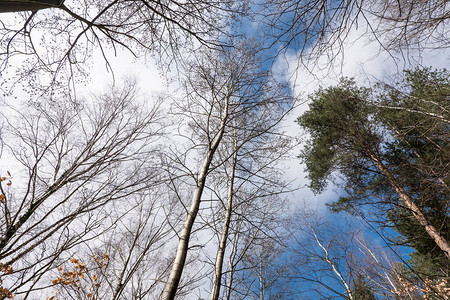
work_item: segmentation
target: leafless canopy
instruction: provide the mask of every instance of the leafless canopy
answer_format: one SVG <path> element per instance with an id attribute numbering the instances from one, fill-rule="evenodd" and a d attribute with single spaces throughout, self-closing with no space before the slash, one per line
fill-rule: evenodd
<path id="1" fill-rule="evenodd" d="M 222 28 L 226 28 L 232 14 L 242 12 L 234 0 L 224 1 L 211 0 L 201 1 L 178 1 L 168 0 L 158 1 L 136 0 L 131 1 L 121 0 L 107 0 L 91 1 L 73 0 L 63 2 L 59 5 L 49 5 L 51 8 L 25 12 L 17 12 L 12 15 L 3 15 L 0 24 L 0 71 L 2 75 L 13 66 L 21 65 L 16 71 L 20 74 L 19 79 L 27 80 L 28 85 L 36 86 L 31 78 L 35 79 L 50 73 L 51 81 L 41 85 L 54 85 L 61 82 L 66 83 L 75 74 L 86 76 L 87 63 L 94 50 L 102 54 L 108 67 L 108 49 L 113 49 L 114 53 L 120 48 L 129 50 L 136 56 L 151 54 L 167 64 L 176 60 L 187 46 L 200 43 L 212 47 L 218 47 L 222 45 L 217 37 L 226 33 Z M 31 5 L 36 1 L 23 1 Z"/>
<path id="2" fill-rule="evenodd" d="M 95 104 L 87 102 L 50 101 L 35 103 L 27 103 L 27 107 L 15 108 L 5 108 L 1 115 L 5 122 L 1 132 L 2 162 L 7 162 L 13 178 L 10 186 L 1 182 L 2 199 L 0 209 L 0 258 L 4 264 L 13 266 L 14 272 L 8 278 L 8 288 L 17 295 L 24 295 L 50 285 L 51 281 L 48 274 L 70 257 L 83 256 L 80 251 L 89 243 L 91 248 L 112 231 L 117 232 L 120 222 L 124 222 L 128 213 L 145 202 L 146 210 L 154 212 L 149 191 L 161 183 L 155 161 L 158 157 L 158 150 L 155 143 L 161 133 L 160 117 L 158 105 L 146 110 L 136 105 L 134 85 L 130 84 L 125 88 L 96 97 Z M 165 231 L 145 233 L 156 241 Z M 139 226 L 152 227 L 150 223 L 138 225 L 136 241 L 140 240 Z M 146 218 L 141 208 L 141 214 L 135 213 L 134 218 Z M 143 240 L 144 248 L 154 243 Z M 102 245 L 103 255 L 107 250 L 108 246 Z M 130 227 L 130 233 L 136 231 Z"/>
<path id="3" fill-rule="evenodd" d="M 427 1 L 417 0 L 375 0 L 371 1 L 353 0 L 341 0 L 337 1 L 323 0 L 305 0 L 301 1 L 281 0 L 268 0 L 263 6 L 261 18 L 264 24 L 271 28 L 270 34 L 273 38 L 272 43 L 280 46 L 281 51 L 291 47 L 300 51 L 300 58 L 305 61 L 309 59 L 315 60 L 321 55 L 328 55 L 330 62 L 338 55 L 342 54 L 344 43 L 351 29 L 361 29 L 361 34 L 379 42 L 381 51 L 399 51 L 415 49 L 421 49 L 425 47 L 438 48 L 445 48 L 449 46 L 448 26 L 450 15 L 448 1 L 432 0 Z"/>

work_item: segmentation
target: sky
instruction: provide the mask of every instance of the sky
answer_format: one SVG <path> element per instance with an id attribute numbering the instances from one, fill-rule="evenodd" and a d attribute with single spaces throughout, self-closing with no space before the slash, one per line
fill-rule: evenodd
<path id="1" fill-rule="evenodd" d="M 272 65 L 272 69 L 280 79 L 289 81 L 294 95 L 298 98 L 300 103 L 284 121 L 281 129 L 288 135 L 301 141 L 305 139 L 305 134 L 295 121 L 308 107 L 307 96 L 320 86 L 326 87 L 337 84 L 341 77 L 353 77 L 358 84 L 370 87 L 379 80 L 388 80 L 393 78 L 403 70 L 419 64 L 425 66 L 432 66 L 438 68 L 449 66 L 450 60 L 450 50 L 427 50 L 420 52 L 396 53 L 383 51 L 378 43 L 364 34 L 367 30 L 363 26 L 351 30 L 344 44 L 342 55 L 337 56 L 335 60 L 331 62 L 325 52 L 318 60 L 316 64 L 309 66 L 309 70 L 298 65 L 299 53 L 289 49 L 286 54 L 276 58 Z M 100 91 L 113 82 L 119 83 L 125 78 L 132 78 L 136 80 L 140 91 L 150 98 L 156 95 L 166 95 L 176 93 L 177 80 L 166 80 L 153 57 L 148 56 L 136 58 L 128 51 L 119 49 L 116 56 L 110 54 L 109 61 L 114 71 L 114 75 L 107 69 L 101 54 L 97 51 L 94 56 L 90 84 L 85 87 L 86 92 Z M 290 198 L 292 203 L 307 203 L 325 213 L 326 208 L 324 204 L 338 196 L 332 185 L 325 192 L 319 195 L 315 195 L 307 188 L 302 188 L 292 194 Z M 298 147 L 292 153 L 292 159 L 285 164 L 287 176 L 294 181 L 296 186 L 302 187 L 308 184 L 303 166 L 297 157 L 303 146 L 301 142 Z M 249 29 L 258 30 L 257 26 L 246 27 L 247 33 L 252 33 Z M 173 79 L 177 74 L 171 74 Z M 166 104 L 171 101 L 167 98 Z"/>
<path id="2" fill-rule="evenodd" d="M 310 65 L 308 70 L 299 66 L 299 53 L 294 51 L 288 51 L 286 55 L 278 58 L 274 65 L 275 70 L 286 77 L 292 88 L 294 95 L 300 98 L 300 103 L 283 123 L 284 129 L 288 134 L 300 140 L 307 139 L 307 134 L 303 132 L 295 121 L 303 113 L 308 109 L 307 95 L 315 91 L 320 86 L 325 87 L 336 85 L 341 77 L 353 77 L 358 85 L 370 87 L 378 81 L 390 82 L 403 70 L 419 65 L 436 68 L 448 68 L 450 64 L 450 49 L 438 50 L 427 50 L 420 52 L 396 53 L 383 51 L 378 43 L 364 34 L 365 30 L 361 25 L 358 29 L 352 28 L 344 45 L 342 55 L 337 56 L 337 60 L 330 62 L 329 57 L 325 54 L 319 57 L 316 64 Z M 325 204 L 337 200 L 340 192 L 331 183 L 324 192 L 316 196 L 307 188 L 302 188 L 292 194 L 290 199 L 294 206 L 305 207 L 315 210 L 319 217 L 323 217 L 329 222 L 339 226 L 340 221 L 344 226 L 345 220 L 342 215 L 338 216 L 329 212 Z M 296 158 L 292 158 L 286 165 L 287 175 L 291 178 L 295 178 L 299 187 L 309 184 L 304 171 L 305 166 Z M 370 242 L 381 247 L 386 246 L 378 234 L 369 228 L 362 226 L 357 220 L 353 220 L 354 229 L 359 228 Z M 411 249 L 403 248 L 399 253 L 406 256 L 410 253 Z M 300 143 L 296 151 L 300 153 L 304 145 Z M 392 230 L 387 230 L 387 234 L 393 235 L 397 233 Z"/>
<path id="3" fill-rule="evenodd" d="M 332 62 L 332 67 L 323 69 L 323 65 L 329 65 L 328 56 L 324 55 L 318 59 L 318 64 L 311 66 L 310 71 L 298 66 L 298 52 L 289 49 L 286 55 L 278 57 L 274 62 L 272 68 L 277 73 L 281 80 L 288 80 L 292 88 L 293 94 L 299 98 L 301 102 L 305 102 L 294 109 L 283 122 L 282 129 L 289 136 L 300 141 L 306 138 L 295 121 L 307 108 L 306 95 L 314 91 L 320 86 L 327 86 L 337 84 L 341 76 L 354 77 L 358 84 L 370 86 L 380 79 L 391 78 L 404 68 L 408 68 L 412 64 L 420 63 L 425 66 L 432 66 L 441 68 L 449 66 L 450 50 L 434 51 L 429 50 L 419 53 L 408 53 L 408 59 L 404 59 L 400 54 L 380 52 L 380 47 L 378 43 L 363 36 L 364 28 L 351 30 L 343 49 L 343 55 L 337 60 Z M 109 85 L 115 83 L 120 84 L 126 77 L 135 79 L 141 92 L 151 98 L 155 96 L 161 96 L 166 100 L 167 108 L 170 103 L 170 93 L 176 93 L 177 82 L 165 80 L 152 57 L 143 57 L 135 58 L 130 52 L 119 49 L 116 55 L 110 53 L 109 61 L 114 71 L 114 75 L 107 70 L 104 59 L 99 51 L 94 53 L 89 83 L 79 87 L 80 93 L 85 95 L 102 91 Z M 290 205 L 305 205 L 329 217 L 325 203 L 337 199 L 338 194 L 332 185 L 325 192 L 319 195 L 315 195 L 305 186 L 309 183 L 305 177 L 304 166 L 297 157 L 304 144 L 300 142 L 297 148 L 292 151 L 292 158 L 284 164 L 287 178 L 293 180 L 295 186 L 303 187 L 289 195 Z M 0 174 L 6 173 L 6 167 L 3 160 L 0 164 Z M 178 140 L 174 137 L 174 141 Z"/>
<path id="4" fill-rule="evenodd" d="M 350 31 L 343 47 L 342 55 L 338 55 L 334 61 L 330 62 L 326 53 L 317 59 L 317 63 L 310 65 L 308 70 L 298 64 L 299 53 L 290 49 L 284 54 L 273 60 L 272 69 L 278 75 L 279 79 L 289 81 L 294 95 L 299 99 L 302 104 L 297 106 L 287 117 L 282 124 L 282 130 L 294 139 L 301 141 L 307 137 L 295 121 L 308 108 L 307 95 L 315 90 L 320 86 L 324 87 L 337 84 L 342 76 L 354 77 L 357 83 L 362 85 L 371 86 L 377 81 L 393 77 L 402 70 L 418 63 L 425 66 L 444 67 L 449 66 L 450 50 L 415 52 L 401 53 L 387 52 L 380 50 L 380 46 L 377 42 L 365 35 L 366 28 L 360 26 Z M 149 99 L 161 96 L 165 99 L 166 109 L 170 106 L 170 95 L 176 93 L 177 81 L 172 79 L 177 75 L 172 73 L 169 81 L 163 76 L 154 58 L 150 56 L 136 58 L 129 51 L 119 48 L 115 54 L 110 50 L 108 54 L 108 60 L 113 69 L 114 75 L 107 67 L 101 53 L 98 49 L 94 52 L 89 80 L 86 85 L 79 86 L 80 95 L 87 95 L 101 92 L 110 85 L 119 84 L 129 77 L 136 80 L 140 92 Z M 326 215 L 326 203 L 337 199 L 338 194 L 331 184 L 324 193 L 315 196 L 306 186 L 308 182 L 304 168 L 298 157 L 304 144 L 300 142 L 297 148 L 293 150 L 291 160 L 284 163 L 287 177 L 294 182 L 294 186 L 303 187 L 288 196 L 292 205 L 307 205 Z M 247 21 L 243 29 L 249 34 L 259 29 L 257 25 Z"/>

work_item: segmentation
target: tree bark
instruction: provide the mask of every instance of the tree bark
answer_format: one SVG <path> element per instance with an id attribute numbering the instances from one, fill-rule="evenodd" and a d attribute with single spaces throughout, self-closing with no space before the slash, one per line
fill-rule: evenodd
<path id="1" fill-rule="evenodd" d="M 421 210 L 419 208 L 412 200 L 393 175 L 382 162 L 371 150 L 367 149 L 366 151 L 369 156 L 375 163 L 379 169 L 385 176 L 388 180 L 391 185 L 396 191 L 400 198 L 408 208 L 410 210 L 411 210 L 414 216 L 425 229 L 428 235 L 434 240 L 436 244 L 444 253 L 449 260 L 450 258 L 450 247 L 448 242 L 428 220 Z"/>
<path id="2" fill-rule="evenodd" d="M 208 150 L 197 180 L 197 186 L 194 192 L 190 208 L 181 232 L 177 249 L 177 253 L 172 266 L 171 272 L 160 299 L 166 300 L 170 300 L 174 299 L 177 291 L 186 259 L 190 237 L 193 225 L 199 209 L 202 194 L 205 184 L 211 162 L 224 134 L 226 122 L 228 117 L 228 113 L 229 95 L 225 99 L 225 108 L 219 131 L 210 145 Z"/>
<path id="3" fill-rule="evenodd" d="M 31 11 L 36 11 L 42 9 L 55 7 L 59 7 L 63 2 L 63 0 L 7 0 L 0 0 L 0 13 L 7 12 Z"/>

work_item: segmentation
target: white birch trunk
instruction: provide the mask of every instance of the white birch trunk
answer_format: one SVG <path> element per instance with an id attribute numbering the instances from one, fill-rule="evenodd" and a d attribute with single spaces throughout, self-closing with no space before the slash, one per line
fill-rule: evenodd
<path id="1" fill-rule="evenodd" d="M 176 257 L 175 257 L 169 277 L 160 299 L 166 300 L 170 300 L 174 299 L 177 291 L 186 260 L 190 237 L 193 225 L 198 212 L 204 187 L 212 159 L 222 139 L 225 130 L 225 126 L 228 116 L 229 95 L 224 99 L 225 103 L 225 107 L 224 112 L 218 133 L 210 144 L 204 161 L 197 180 L 197 186 L 194 192 L 190 208 L 181 232 L 177 249 Z"/>
<path id="2" fill-rule="evenodd" d="M 216 256 L 214 278 L 213 283 L 213 287 L 210 300 L 218 300 L 219 298 L 221 283 L 223 262 L 226 248 L 226 246 L 231 218 L 233 204 L 234 192 L 234 183 L 235 173 L 237 158 L 237 141 L 235 138 L 234 145 L 234 149 L 233 158 L 231 166 L 231 172 L 228 184 L 227 203 L 225 218 L 220 241 Z"/>
<path id="3" fill-rule="evenodd" d="M 323 251 L 325 255 L 325 257 L 324 261 L 329 264 L 332 268 L 333 271 L 339 279 L 343 284 L 344 286 L 349 299 L 354 300 L 354 298 L 350 287 L 344 277 L 338 269 L 332 259 L 329 258 L 329 253 L 327 248 L 323 246 L 315 232 L 315 231 L 311 224 L 308 221 L 308 225 L 312 232 L 316 241 L 319 246 Z"/>

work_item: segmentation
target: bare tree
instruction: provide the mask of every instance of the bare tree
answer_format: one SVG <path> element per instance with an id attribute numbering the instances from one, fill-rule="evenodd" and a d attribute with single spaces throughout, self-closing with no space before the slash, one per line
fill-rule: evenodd
<path id="1" fill-rule="evenodd" d="M 222 272 L 226 248 L 233 244 L 230 238 L 230 229 L 236 228 L 236 223 L 230 228 L 232 222 L 248 222 L 257 228 L 261 220 L 268 224 L 262 224 L 267 230 L 271 225 L 271 219 L 277 217 L 278 211 L 282 206 L 283 201 L 277 200 L 277 196 L 290 190 L 289 183 L 282 180 L 283 171 L 278 168 L 288 154 L 294 144 L 291 138 L 284 136 L 277 126 L 289 110 L 289 106 L 285 106 L 285 112 L 279 109 L 275 111 L 272 106 L 261 106 L 255 106 L 251 114 L 232 121 L 231 125 L 232 129 L 219 150 L 218 156 L 220 161 L 227 161 L 217 173 L 217 180 L 227 184 L 226 190 L 223 201 L 219 195 L 220 204 L 215 216 L 223 215 L 222 228 L 219 232 L 220 237 L 217 251 L 211 299 L 218 299 L 220 293 Z M 258 206 L 268 205 L 262 199 L 271 197 L 275 201 L 279 201 L 279 208 L 272 206 L 268 209 L 262 209 Z M 250 209 L 244 211 L 240 210 L 243 205 Z M 248 239 L 245 235 L 241 235 L 239 239 Z M 277 103 L 275 96 L 273 101 Z"/>
<path id="2" fill-rule="evenodd" d="M 278 214 L 283 205 L 283 201 L 278 200 L 276 196 L 289 191 L 289 184 L 276 177 L 283 172 L 276 168 L 290 150 L 291 142 L 279 136 L 272 142 L 268 136 L 275 133 L 270 131 L 264 132 L 252 132 L 250 128 L 241 127 L 235 134 L 234 147 L 229 148 L 231 160 L 223 167 L 230 170 L 223 173 L 227 175 L 223 181 L 229 183 L 225 199 L 220 201 L 220 210 L 215 216 L 224 214 L 222 228 L 219 232 L 220 238 L 215 262 L 213 288 L 211 299 L 218 299 L 221 286 L 222 270 L 227 246 L 236 247 L 236 242 L 242 243 L 242 240 L 255 241 L 249 237 L 254 233 L 253 229 L 247 232 L 248 236 L 234 232 L 238 227 L 243 226 L 238 223 L 247 222 L 249 227 L 261 228 L 255 232 L 265 240 L 272 238 L 276 239 L 276 232 L 269 229 L 273 220 Z M 264 122 L 264 117 L 269 118 L 273 117 L 268 110 L 261 114 L 257 114 L 262 118 L 256 119 L 252 122 L 245 120 L 242 124 L 254 124 L 259 127 L 258 121 Z M 267 202 L 261 200 L 265 198 L 270 198 L 278 204 L 274 206 L 270 205 L 263 210 L 258 206 L 267 206 Z M 233 242 L 230 236 L 236 235 L 240 238 Z M 251 140 L 259 138 L 265 142 L 261 143 Z M 245 250 L 240 254 L 245 256 Z M 247 207 L 246 211 L 241 209 Z"/>
<path id="3" fill-rule="evenodd" d="M 184 117 L 190 130 L 182 132 L 190 142 L 189 151 L 173 157 L 173 161 L 178 163 L 193 176 L 195 189 L 186 220 L 180 235 L 177 253 L 171 273 L 163 295 L 163 299 L 171 299 L 175 297 L 186 257 L 193 226 L 201 205 L 203 192 L 210 177 L 210 173 L 214 172 L 233 156 L 234 150 L 227 150 L 226 154 L 219 156 L 221 145 L 227 144 L 228 149 L 233 149 L 233 140 L 228 137 L 240 132 L 245 134 L 244 141 L 252 133 L 256 141 L 259 135 L 262 143 L 264 133 L 272 130 L 281 119 L 271 119 L 272 123 L 268 120 L 250 126 L 237 120 L 251 120 L 251 115 L 270 111 L 278 116 L 285 114 L 290 105 L 291 98 L 286 87 L 275 82 L 268 73 L 260 69 L 261 61 L 257 56 L 259 50 L 250 42 L 242 42 L 236 46 L 236 50 L 230 50 L 223 52 L 215 52 L 207 51 L 197 55 L 197 62 L 191 69 L 185 84 L 186 93 L 182 103 L 177 101 L 179 107 L 174 109 L 177 115 Z M 198 174 L 192 172 L 186 165 L 186 159 L 189 155 L 198 161 L 198 157 L 204 157 Z M 198 151 L 195 158 L 192 150 Z"/>
<path id="4" fill-rule="evenodd" d="M 280 200 L 276 198 L 268 198 L 264 203 L 269 206 L 265 212 L 264 217 L 256 224 L 256 218 L 250 222 L 243 217 L 237 220 L 241 221 L 238 228 L 240 231 L 232 231 L 233 243 L 231 246 L 229 259 L 228 280 L 225 281 L 226 291 L 223 299 L 290 299 L 295 293 L 295 286 L 290 283 L 292 267 L 290 263 L 282 256 L 286 253 L 286 236 L 279 232 L 279 227 L 282 222 L 280 213 L 286 210 L 277 211 L 276 208 L 281 208 L 283 203 L 273 203 Z"/>
<path id="5" fill-rule="evenodd" d="M 1 143 L 5 150 L 2 155 L 14 171 L 14 184 L 7 188 L 2 185 L 1 193 L 5 195 L 1 204 L 2 216 L 1 222 L 0 259 L 15 269 L 12 292 L 26 298 L 35 290 L 44 289 L 48 278 L 44 280 L 47 273 L 82 247 L 99 239 L 117 226 L 124 214 L 117 214 L 117 219 L 112 218 L 108 210 L 115 204 L 156 186 L 160 181 L 155 161 L 158 157 L 157 140 L 162 133 L 158 104 L 146 111 L 136 104 L 135 87 L 130 83 L 126 88 L 98 96 L 93 103 L 85 102 L 51 101 L 25 104 L 29 107 L 15 108 L 11 106 L 2 112 L 5 123 L 2 129 Z"/>
<path id="6" fill-rule="evenodd" d="M 291 225 L 289 229 L 292 233 L 293 242 L 291 243 L 294 272 L 293 270 L 295 281 L 299 286 L 299 294 L 305 293 L 311 295 L 322 298 L 343 297 L 350 299 L 355 299 L 352 289 L 353 282 L 357 274 L 357 269 L 355 265 L 355 251 L 352 231 L 344 229 L 346 225 L 342 224 L 337 225 L 327 222 L 313 211 L 302 208 L 292 217 Z"/>
<path id="7" fill-rule="evenodd" d="M 215 216 L 223 216 L 219 220 L 223 227 L 217 226 L 219 245 L 214 265 L 214 278 L 211 299 L 217 299 L 221 296 L 226 299 L 236 297 L 241 298 L 251 294 L 269 295 L 282 285 L 286 274 L 285 267 L 274 263 L 283 247 L 284 238 L 280 230 L 281 220 L 287 204 L 282 197 L 283 193 L 291 191 L 290 183 L 283 180 L 284 171 L 280 169 L 280 165 L 292 146 L 292 140 L 284 137 L 271 126 L 277 123 L 277 115 L 268 110 L 263 109 L 248 119 L 239 120 L 242 126 L 234 127 L 232 138 L 228 145 L 224 143 L 219 154 L 231 159 L 222 166 L 225 170 L 216 174 L 217 180 L 228 184 L 227 191 L 223 197 L 218 196 L 220 201 Z M 269 276 L 268 270 L 282 272 L 276 276 L 274 272 Z M 272 128 L 269 130 L 251 131 L 256 128 Z M 224 265 L 226 256 L 228 261 L 228 266 Z M 282 288 L 275 292 L 282 294 Z M 254 128 L 245 124 L 255 124 Z M 230 145 L 240 145 L 240 147 L 230 147 Z M 224 291 L 220 292 L 223 286 Z"/>
<path id="8" fill-rule="evenodd" d="M 235 135 L 235 140 L 234 144 L 232 157 L 230 163 L 230 170 L 229 177 L 227 181 L 228 185 L 225 214 L 224 218 L 222 231 L 220 237 L 219 245 L 217 251 L 214 268 L 213 288 L 211 294 L 211 300 L 215 299 L 216 300 L 219 298 L 221 285 L 222 271 L 226 248 L 229 231 L 232 212 L 235 189 L 235 181 L 237 161 L 237 141 Z"/>
<path id="9" fill-rule="evenodd" d="M 21 4 L 21 10 L 33 10 L 29 12 L 16 13 L 13 18 L 6 18 L 0 21 L 0 73 L 3 79 L 21 83 L 31 93 L 39 95 L 61 84 L 63 88 L 58 92 L 64 92 L 70 95 L 69 90 L 78 82 L 89 76 L 90 59 L 94 51 L 99 51 L 104 58 L 108 71 L 112 70 L 108 58 L 120 49 L 126 49 L 136 57 L 151 54 L 164 63 L 164 71 L 173 60 L 180 62 L 180 58 L 185 49 L 200 44 L 218 48 L 224 43 L 219 42 L 219 37 L 227 34 L 224 29 L 228 27 L 232 15 L 241 13 L 243 4 L 235 0 L 223 1 L 195 1 L 179 2 L 171 0 L 157 1 L 144 1 L 104 0 L 92 2 L 75 0 L 67 1 L 34 1 L 9 1 L 3 9 L 15 9 Z M 34 10 L 41 5 L 52 8 L 40 10 Z M 9 78 L 15 72 L 16 76 Z M 14 4 L 12 8 L 8 3 Z"/>
<path id="10" fill-rule="evenodd" d="M 109 218 L 115 222 L 115 227 L 101 236 L 93 243 L 88 243 L 77 248 L 77 253 L 72 254 L 86 265 L 87 287 L 80 284 L 67 284 L 71 281 L 56 280 L 61 274 L 60 269 L 53 272 L 54 276 L 51 282 L 55 283 L 56 296 L 61 299 L 69 299 L 77 295 L 84 299 L 88 294 L 98 299 L 140 299 L 157 298 L 162 288 L 163 282 L 169 270 L 169 261 L 162 259 L 161 253 L 167 250 L 166 244 L 173 238 L 173 230 L 168 224 L 169 220 L 162 212 L 163 206 L 170 211 L 177 209 L 161 198 L 165 193 L 161 186 L 139 194 L 122 199 L 121 203 L 116 203 L 109 207 Z M 96 289 L 90 288 L 94 282 Z"/>
<path id="11" fill-rule="evenodd" d="M 207 123 L 205 127 L 200 127 L 196 130 L 205 130 L 206 148 L 206 154 L 203 162 L 200 168 L 192 198 L 191 204 L 182 230 L 179 236 L 179 241 L 176 256 L 174 260 L 172 269 L 162 295 L 162 299 L 173 299 L 176 294 L 186 260 L 189 242 L 193 225 L 199 210 L 202 195 L 213 157 L 222 139 L 229 114 L 229 108 L 231 93 L 227 88 L 218 90 L 215 84 L 210 92 L 213 98 L 205 103 L 207 106 L 209 101 L 214 105 L 204 108 L 201 100 L 205 100 L 202 92 L 208 92 L 194 89 L 192 94 L 188 96 L 189 109 L 186 113 L 192 115 L 201 113 L 195 117 L 200 117 L 203 112 L 207 112 L 207 119 L 211 118 L 211 123 Z M 208 73 L 199 75 L 210 75 L 206 65 L 199 65 L 200 70 L 208 72 Z M 198 103 L 196 97 L 201 97 Z M 195 84 L 192 80 L 189 84 Z M 193 123 L 198 120 L 192 119 Z M 213 114 L 219 112 L 219 115 Z M 199 84 L 203 85 L 204 81 Z M 213 78 L 212 82 L 216 81 Z M 209 126 L 213 127 L 210 130 Z M 210 79 L 206 77 L 206 80 Z"/>

